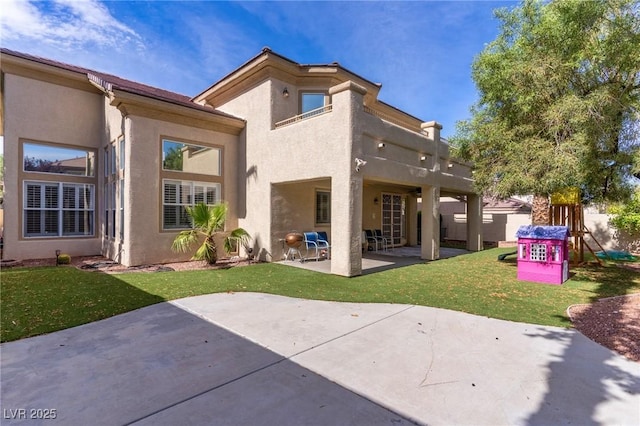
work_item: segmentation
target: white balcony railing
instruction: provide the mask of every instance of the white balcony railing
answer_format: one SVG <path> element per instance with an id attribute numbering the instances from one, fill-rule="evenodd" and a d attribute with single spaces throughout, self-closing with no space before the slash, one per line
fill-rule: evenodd
<path id="1" fill-rule="evenodd" d="M 324 106 L 295 116 L 275 123 L 275 128 L 279 128 L 301 121 L 331 112 L 332 110 L 332 105 L 331 104 Z"/>

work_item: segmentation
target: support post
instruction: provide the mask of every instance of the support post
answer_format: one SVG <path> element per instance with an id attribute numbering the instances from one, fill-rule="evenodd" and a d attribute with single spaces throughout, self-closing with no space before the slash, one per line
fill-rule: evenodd
<path id="1" fill-rule="evenodd" d="M 421 258 L 428 260 L 435 260 L 439 259 L 440 240 L 440 224 L 439 215 L 440 191 L 438 187 L 426 186 L 422 186 L 422 202 L 421 225 Z"/>
<path id="2" fill-rule="evenodd" d="M 482 226 L 483 221 L 482 204 L 482 197 L 477 194 L 467 194 L 467 249 L 471 251 L 479 251 L 483 249 Z"/>
<path id="3" fill-rule="evenodd" d="M 407 199 L 407 213 L 408 221 L 407 238 L 409 246 L 416 246 L 418 243 L 418 219 L 417 196 L 408 196 Z"/>
<path id="4" fill-rule="evenodd" d="M 331 219 L 332 225 L 331 232 L 332 236 L 331 273 L 348 277 L 362 274 L 362 184 L 362 177 L 352 177 L 349 181 L 332 179 L 331 200 Z"/>

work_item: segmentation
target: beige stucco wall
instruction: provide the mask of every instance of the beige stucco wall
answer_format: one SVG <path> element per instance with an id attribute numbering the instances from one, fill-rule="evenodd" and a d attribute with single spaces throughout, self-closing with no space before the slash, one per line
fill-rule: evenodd
<path id="1" fill-rule="evenodd" d="M 269 255 L 275 260 L 281 260 L 288 248 L 283 243 L 284 237 L 291 232 L 323 231 L 327 232 L 330 241 L 332 241 L 330 224 L 315 224 L 315 200 L 317 190 L 327 191 L 331 189 L 331 182 L 327 179 L 322 180 L 298 182 L 272 185 L 271 195 L 272 199 L 272 221 L 271 228 L 275 243 Z"/>
<path id="2" fill-rule="evenodd" d="M 228 230 L 237 227 L 237 171 L 236 167 L 238 136 L 139 116 L 129 115 L 126 120 L 126 139 L 127 145 L 125 178 L 126 198 L 125 208 L 128 212 L 124 240 L 122 244 L 122 263 L 129 265 L 136 265 L 189 259 L 193 253 L 183 254 L 175 253 L 170 249 L 172 241 L 180 230 L 162 230 L 162 177 L 170 179 L 194 180 L 194 175 L 184 172 L 162 172 L 162 137 L 168 137 L 173 140 L 207 146 L 218 147 L 223 150 L 224 163 L 222 173 L 222 200 L 230 204 L 226 224 Z M 120 244 L 117 240 L 109 243 L 119 250 Z M 219 256 L 225 254 L 220 246 Z M 217 169 L 217 164 L 211 168 Z"/>
<path id="3" fill-rule="evenodd" d="M 638 251 L 639 247 L 633 244 L 628 236 L 622 235 L 609 225 L 610 215 L 585 213 L 584 218 L 584 223 L 591 233 L 585 235 L 585 241 L 596 251 L 600 250 L 596 241 L 606 250 L 623 250 Z M 531 224 L 531 214 L 484 214 L 483 227 L 484 240 L 492 242 L 505 241 L 516 241 L 515 234 L 520 226 Z M 443 226 L 447 228 L 447 239 L 466 241 L 466 216 L 463 212 L 458 214 L 443 214 Z"/>
<path id="4" fill-rule="evenodd" d="M 4 119 L 5 195 L 4 258 L 18 260 L 36 258 L 54 258 L 56 248 L 71 255 L 93 255 L 101 253 L 98 225 L 95 237 L 51 238 L 23 238 L 21 218 L 22 213 L 22 179 L 86 182 L 86 180 L 76 178 L 45 173 L 23 173 L 20 152 L 20 142 L 25 140 L 39 142 L 59 144 L 70 147 L 87 148 L 98 150 L 102 143 L 104 125 L 101 109 L 102 96 L 87 84 L 84 90 L 74 87 L 62 86 L 44 81 L 15 74 L 9 69 L 4 68 Z M 96 185 L 97 194 L 99 179 L 97 175 L 91 182 Z"/>
<path id="5" fill-rule="evenodd" d="M 184 124 L 174 115 L 162 111 L 163 105 L 156 102 L 147 112 L 144 99 L 129 111 L 122 107 L 121 100 L 111 98 L 90 83 L 85 75 L 21 62 L 17 66 L 9 61 L 1 65 L 4 73 L 3 98 L 4 148 L 5 162 L 4 259 L 53 258 L 56 248 L 73 256 L 102 254 L 128 265 L 135 265 L 188 259 L 192 254 L 177 255 L 170 250 L 171 243 L 178 230 L 163 231 L 161 226 L 162 208 L 161 177 L 185 180 L 207 181 L 192 173 L 161 173 L 161 138 L 165 136 L 180 141 L 223 149 L 222 175 L 215 179 L 222 184 L 221 199 L 229 203 L 227 229 L 237 228 L 238 195 L 237 150 L 239 138 L 227 124 L 218 125 L 214 116 L 198 112 L 189 117 L 189 110 L 180 111 L 189 123 Z M 22 238 L 22 183 L 25 179 L 39 181 L 58 181 L 95 184 L 95 212 L 94 237 L 54 237 Z M 96 175 L 90 178 L 23 172 L 20 143 L 26 140 L 74 148 L 92 149 L 96 154 Z M 105 218 L 104 177 L 105 147 L 112 143 L 119 152 L 119 138 L 125 138 L 125 171 L 117 171 L 125 180 L 124 215 L 124 239 L 120 235 L 120 186 L 117 187 L 116 230 L 115 237 L 103 235 Z M 211 168 L 216 175 L 219 170 L 216 154 Z M 233 126 L 241 126 L 241 122 L 235 119 Z"/>
<path id="6" fill-rule="evenodd" d="M 238 223 L 249 231 L 255 239 L 260 257 L 267 260 L 277 260 L 281 247 L 280 239 L 282 226 L 276 226 L 272 229 L 273 218 L 272 203 L 272 184 L 323 179 L 331 179 L 332 201 L 332 225 L 333 231 L 343 219 L 351 224 L 351 218 L 342 219 L 351 208 L 350 201 L 343 196 L 333 196 L 338 182 L 350 189 L 352 174 L 352 120 L 346 120 L 345 116 L 352 107 L 348 91 L 342 104 L 334 102 L 334 112 L 312 118 L 302 123 L 272 130 L 274 123 L 269 109 L 263 106 L 284 102 L 286 111 L 297 110 L 297 106 L 287 106 L 289 102 L 295 103 L 298 96 L 282 97 L 283 82 L 266 81 L 232 101 L 218 108 L 224 111 L 247 119 L 245 155 L 246 162 L 241 184 L 246 186 L 246 208 Z M 333 237 L 334 254 L 343 249 L 349 252 L 351 244 L 339 244 Z"/>
<path id="7" fill-rule="evenodd" d="M 417 226 L 416 188 L 428 196 L 429 215 L 423 215 L 422 232 L 433 241 L 423 252 L 429 258 L 438 257 L 436 216 L 440 189 L 468 194 L 472 190 L 468 166 L 450 161 L 448 146 L 439 141 L 438 125 L 433 123 L 408 130 L 365 112 L 364 102 L 366 89 L 351 81 L 316 78 L 304 87 L 305 78 L 286 81 L 273 77 L 261 81 L 216 108 L 247 120 L 246 126 L 238 136 L 228 127 L 213 125 L 203 112 L 190 114 L 148 99 L 138 99 L 126 93 L 109 92 L 104 94 L 77 73 L 51 77 L 56 84 L 43 82 L 43 71 L 35 81 L 8 72 L 5 81 L 5 163 L 20 164 L 18 141 L 20 137 L 40 141 L 96 149 L 98 172 L 91 181 L 96 187 L 96 212 L 95 237 L 27 240 L 20 239 L 20 171 L 7 167 L 5 204 L 13 207 L 5 219 L 5 244 L 17 258 L 46 257 L 57 248 L 74 255 L 102 253 L 127 265 L 134 265 L 187 259 L 190 255 L 177 255 L 169 249 L 177 231 L 162 231 L 162 178 L 205 182 L 194 173 L 162 171 L 162 137 L 180 142 L 222 148 L 222 176 L 213 180 L 222 183 L 222 199 L 230 204 L 227 229 L 242 225 L 252 236 L 257 255 L 264 260 L 276 260 L 282 257 L 282 237 L 291 230 L 326 230 L 330 235 L 333 256 L 332 272 L 349 276 L 361 273 L 361 232 L 363 228 L 380 228 L 381 192 L 404 194 L 408 202 L 407 231 L 415 233 Z M 119 137 L 125 140 L 126 169 L 120 173 L 125 180 L 124 225 L 117 213 L 116 238 L 102 235 L 104 220 L 104 148 L 113 142 L 119 151 Z M 275 128 L 275 123 L 298 114 L 301 91 L 323 90 L 330 94 L 332 111 L 288 126 Z M 315 189 L 331 190 L 331 226 L 315 224 Z M 355 157 L 368 161 L 359 171 L 355 169 Z M 283 87 L 288 87 L 289 97 L 282 96 Z M 115 202 L 120 203 L 119 186 Z M 371 205 L 377 195 L 380 204 Z M 124 238 L 118 232 L 123 224 Z M 241 129 L 236 121 L 231 128 Z M 408 242 L 416 242 L 412 234 Z"/>
<path id="8" fill-rule="evenodd" d="M 240 175 L 239 185 L 246 188 L 246 205 L 241 209 L 239 223 L 254 236 L 260 257 L 267 260 L 280 260 L 282 251 L 281 239 L 289 228 L 299 230 L 311 225 L 295 208 L 307 210 L 312 216 L 315 210 L 313 200 L 309 203 L 305 194 L 298 193 L 309 187 L 309 196 L 313 196 L 312 184 L 292 185 L 297 181 L 330 181 L 332 196 L 332 272 L 344 275 L 357 275 L 361 266 L 354 264 L 360 262 L 361 230 L 365 227 L 380 228 L 380 219 L 373 216 L 380 206 L 371 206 L 374 192 L 407 193 L 423 186 L 438 187 L 444 183 L 449 190 L 471 192 L 470 172 L 466 171 L 463 178 L 457 175 L 440 173 L 441 164 L 449 164 L 448 147 L 443 143 L 435 144 L 433 135 L 421 134 L 393 125 L 365 112 L 361 89 L 348 81 L 337 87 L 324 89 L 331 92 L 332 111 L 324 114 L 283 127 L 274 128 L 275 123 L 298 113 L 299 91 L 317 90 L 318 86 L 309 87 L 295 86 L 276 79 L 264 81 L 233 100 L 215 107 L 221 110 L 246 119 L 247 125 L 239 163 L 246 176 Z M 364 159 L 368 162 L 359 172 L 355 171 L 354 158 Z M 379 188 L 369 188 L 366 182 L 379 182 Z M 291 95 L 286 98 L 281 95 L 285 86 Z M 417 225 L 411 222 L 406 229 L 415 230 Z M 385 148 L 378 149 L 379 142 L 385 142 Z M 465 168 L 460 162 L 454 167 Z M 427 160 L 420 160 L 422 155 L 428 156 Z M 271 104 L 272 110 L 263 106 Z"/>

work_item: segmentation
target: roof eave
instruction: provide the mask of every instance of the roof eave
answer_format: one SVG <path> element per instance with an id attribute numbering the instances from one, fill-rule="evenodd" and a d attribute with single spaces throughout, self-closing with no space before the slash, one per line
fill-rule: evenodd
<path id="1" fill-rule="evenodd" d="M 112 106 L 116 107 L 125 115 L 136 115 L 188 124 L 203 128 L 227 132 L 237 135 L 244 129 L 246 122 L 242 119 L 207 108 L 196 108 L 178 103 L 146 96 L 117 88 L 106 92 Z"/>
<path id="2" fill-rule="evenodd" d="M 247 79 L 268 67 L 272 67 L 283 71 L 297 78 L 305 76 L 304 71 L 315 74 L 337 75 L 342 72 L 350 76 L 353 80 L 366 87 L 372 96 L 377 97 L 382 84 L 372 82 L 349 70 L 336 63 L 326 64 L 300 64 L 284 56 L 265 48 L 258 54 L 230 73 L 226 75 L 202 92 L 191 99 L 195 103 L 204 103 L 208 99 L 218 92 L 225 92 L 231 87 Z"/>

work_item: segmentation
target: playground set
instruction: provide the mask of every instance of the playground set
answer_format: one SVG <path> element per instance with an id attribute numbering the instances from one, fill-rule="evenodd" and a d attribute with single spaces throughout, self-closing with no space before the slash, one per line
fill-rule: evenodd
<path id="1" fill-rule="evenodd" d="M 561 284 L 569 278 L 569 263 L 575 266 L 585 264 L 585 248 L 592 254 L 595 262 L 601 265 L 600 253 L 608 257 L 607 253 L 584 223 L 584 210 L 578 188 L 569 188 L 552 195 L 549 211 L 550 215 L 550 224 L 546 226 L 523 226 L 517 231 L 518 245 L 518 251 L 500 255 L 497 260 L 502 260 L 511 255 L 517 255 L 518 269 L 518 279 L 522 280 L 554 284 Z M 597 254 L 585 239 L 588 235 L 591 241 L 597 245 L 601 251 Z"/>
<path id="2" fill-rule="evenodd" d="M 567 226 L 570 236 L 569 249 L 572 253 L 571 260 L 571 265 L 578 265 L 585 264 L 585 248 L 592 254 L 595 261 L 602 266 L 602 262 L 593 249 L 585 240 L 585 236 L 589 236 L 591 241 L 598 246 L 605 255 L 607 253 L 584 223 L 584 209 L 581 200 L 579 188 L 569 188 L 563 191 L 555 193 L 551 196 L 550 214 L 551 226 Z"/>

